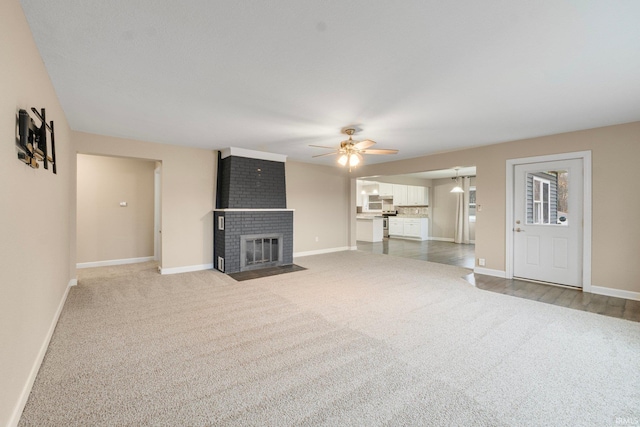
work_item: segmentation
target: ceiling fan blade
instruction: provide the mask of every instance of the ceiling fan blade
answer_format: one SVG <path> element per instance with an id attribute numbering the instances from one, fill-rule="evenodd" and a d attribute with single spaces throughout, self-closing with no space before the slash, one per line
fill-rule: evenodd
<path id="1" fill-rule="evenodd" d="M 371 140 L 364 140 L 360 142 L 359 142 L 354 145 L 354 149 L 355 148 L 359 150 L 364 150 L 376 144 L 376 142 Z"/>
<path id="2" fill-rule="evenodd" d="M 309 145 L 309 147 L 322 148 L 328 149 L 332 149 L 332 150 L 336 149 L 336 147 L 332 147 L 316 145 Z"/>
<path id="3" fill-rule="evenodd" d="M 398 150 L 386 149 L 370 149 L 366 150 L 362 150 L 361 153 L 366 154 L 394 154 L 398 153 Z"/>
<path id="4" fill-rule="evenodd" d="M 326 156 L 339 154 L 339 152 L 337 151 L 335 152 L 334 152 L 322 154 L 312 156 L 312 158 L 321 157 Z"/>

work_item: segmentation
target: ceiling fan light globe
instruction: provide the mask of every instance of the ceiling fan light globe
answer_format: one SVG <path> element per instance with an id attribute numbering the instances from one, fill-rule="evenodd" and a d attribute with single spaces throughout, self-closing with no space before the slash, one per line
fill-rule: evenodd
<path id="1" fill-rule="evenodd" d="M 356 154 L 351 154 L 349 157 L 349 166 L 357 166 L 360 162 L 360 160 Z"/>
<path id="2" fill-rule="evenodd" d="M 348 158 L 346 154 L 344 154 L 338 159 L 338 163 L 343 166 L 345 166 L 347 164 Z"/>

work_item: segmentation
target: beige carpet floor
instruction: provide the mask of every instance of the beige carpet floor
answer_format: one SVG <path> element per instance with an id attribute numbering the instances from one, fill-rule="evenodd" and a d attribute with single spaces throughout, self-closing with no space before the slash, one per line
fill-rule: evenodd
<path id="1" fill-rule="evenodd" d="M 20 422 L 24 426 L 99 426 L 180 425 L 251 426 L 321 425 L 402 426 L 617 426 L 624 420 L 640 418 L 640 323 L 602 316 L 479 290 L 460 278 L 469 270 L 421 261 L 351 251 L 295 259 L 307 270 L 240 283 L 213 270 L 160 277 L 151 263 L 79 271 L 79 284 L 71 291 Z"/>

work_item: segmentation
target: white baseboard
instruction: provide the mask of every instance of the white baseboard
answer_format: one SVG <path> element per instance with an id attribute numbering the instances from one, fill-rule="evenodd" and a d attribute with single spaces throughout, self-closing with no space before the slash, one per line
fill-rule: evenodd
<path id="1" fill-rule="evenodd" d="M 120 259 L 100 261 L 93 262 L 77 263 L 75 268 L 81 269 L 86 268 L 99 267 L 121 265 L 139 263 L 151 261 L 155 260 L 155 256 L 151 256 L 147 257 L 143 257 L 124 259 Z"/>
<path id="2" fill-rule="evenodd" d="M 354 247 L 344 246 L 345 247 L 341 247 L 322 249 L 318 250 L 301 252 L 293 253 L 293 258 L 315 255 L 337 252 L 351 250 L 356 250 L 357 248 L 358 247 Z"/>
<path id="3" fill-rule="evenodd" d="M 640 292 L 629 291 L 610 288 L 597 286 L 591 286 L 591 290 L 590 293 L 626 299 L 640 301 Z"/>
<path id="4" fill-rule="evenodd" d="M 18 401 L 9 420 L 8 426 L 13 427 L 17 426 L 21 417 L 22 413 L 27 402 L 39 370 L 47 350 L 59 318 L 67 298 L 71 284 L 74 280 L 77 284 L 77 279 L 72 279 L 66 289 L 58 306 L 44 340 L 37 355 Z"/>
<path id="5" fill-rule="evenodd" d="M 357 246 L 352 246 L 347 249 L 349 250 L 357 250 Z"/>
<path id="6" fill-rule="evenodd" d="M 196 265 L 180 267 L 166 268 L 158 268 L 161 275 L 174 274 L 192 272 L 206 270 L 210 270 L 214 268 L 213 263 L 208 264 Z"/>
<path id="7" fill-rule="evenodd" d="M 76 277 L 75 279 L 71 279 L 68 284 L 68 287 L 72 287 L 77 285 L 78 283 L 78 281 Z"/>
<path id="8" fill-rule="evenodd" d="M 502 278 L 506 278 L 506 272 L 504 271 L 491 269 L 480 267 L 474 267 L 474 273 L 480 274 L 497 277 Z"/>

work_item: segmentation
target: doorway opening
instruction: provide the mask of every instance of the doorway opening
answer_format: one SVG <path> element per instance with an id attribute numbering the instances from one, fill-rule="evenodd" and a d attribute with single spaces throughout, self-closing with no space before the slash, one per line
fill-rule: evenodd
<path id="1" fill-rule="evenodd" d="M 76 264 L 77 268 L 97 267 L 148 262 L 158 263 L 162 260 L 158 249 L 161 245 L 157 238 L 160 221 L 161 199 L 161 166 L 159 161 L 145 159 L 84 154 L 78 153 L 77 158 L 77 217 Z"/>
<path id="2" fill-rule="evenodd" d="M 476 170 L 475 166 L 471 166 L 391 176 L 364 177 L 356 180 L 355 190 L 356 248 L 368 252 L 386 254 L 460 266 L 473 269 L 475 265 L 476 184 L 475 180 Z M 370 241 L 361 237 L 376 236 L 376 233 L 361 233 L 359 229 L 375 227 L 375 221 L 366 221 L 373 216 L 384 216 L 382 238 L 374 238 Z M 457 186 L 465 187 L 463 194 L 451 192 Z"/>

